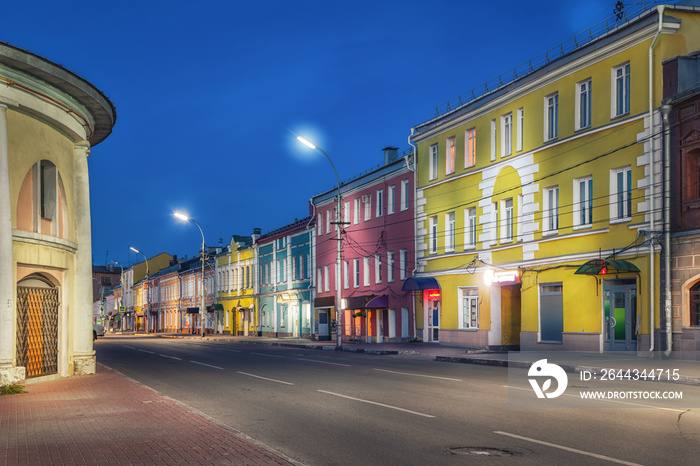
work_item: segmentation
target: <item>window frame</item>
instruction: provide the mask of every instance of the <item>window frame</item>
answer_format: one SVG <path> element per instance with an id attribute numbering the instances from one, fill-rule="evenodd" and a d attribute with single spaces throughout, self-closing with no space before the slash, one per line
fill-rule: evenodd
<path id="1" fill-rule="evenodd" d="M 588 78 L 577 83 L 576 84 L 575 118 L 575 129 L 578 131 L 590 128 L 592 124 L 592 78 Z"/>
<path id="2" fill-rule="evenodd" d="M 476 165 L 476 128 L 471 128 L 465 131 L 465 161 L 464 168 L 470 168 Z"/>
<path id="3" fill-rule="evenodd" d="M 555 235 L 558 234 L 559 224 L 559 185 L 548 187 L 543 190 L 543 219 L 542 232 L 543 236 Z"/>
<path id="4" fill-rule="evenodd" d="M 544 143 L 558 139 L 558 111 L 559 95 L 558 91 L 544 97 Z"/>
<path id="5" fill-rule="evenodd" d="M 429 239 L 428 248 L 430 254 L 437 254 L 437 248 L 438 240 L 437 242 L 438 226 L 438 219 L 437 215 L 429 217 Z"/>
<path id="6" fill-rule="evenodd" d="M 512 111 L 506 114 L 501 116 L 501 157 L 503 158 L 512 155 L 513 127 Z"/>
<path id="7" fill-rule="evenodd" d="M 370 257 L 366 256 L 368 257 L 363 257 L 363 286 L 367 287 L 370 286 Z"/>
<path id="8" fill-rule="evenodd" d="M 477 237 L 477 220 L 476 207 L 469 208 L 465 208 L 464 211 L 465 224 L 464 235 L 464 250 L 472 249 L 476 249 Z"/>
<path id="9" fill-rule="evenodd" d="M 446 148 L 445 153 L 446 167 L 445 174 L 448 175 L 454 174 L 456 170 L 456 136 L 451 136 L 446 139 Z"/>
<path id="10" fill-rule="evenodd" d="M 630 222 L 632 218 L 632 182 L 631 165 L 610 170 L 610 223 Z M 620 181 L 622 181 L 623 190 L 620 190 Z"/>
<path id="11" fill-rule="evenodd" d="M 438 176 L 439 158 L 439 149 L 438 144 L 434 144 L 430 146 L 429 158 L 430 156 L 429 163 L 429 180 L 431 181 L 436 180 Z"/>
<path id="12" fill-rule="evenodd" d="M 395 213 L 395 185 L 389 185 L 387 188 L 387 215 L 390 215 Z"/>
<path id="13" fill-rule="evenodd" d="M 574 224 L 574 230 L 592 228 L 593 222 L 592 216 L 593 206 L 593 188 L 592 184 L 593 180 L 592 175 L 573 179 L 573 193 L 574 207 L 573 211 L 574 217 L 573 226 Z M 582 184 L 584 189 L 583 199 L 581 199 L 581 188 Z"/>
<path id="14" fill-rule="evenodd" d="M 611 119 L 622 117 L 630 114 L 631 100 L 630 96 L 631 86 L 631 67 L 629 61 L 616 66 L 611 69 Z"/>
<path id="15" fill-rule="evenodd" d="M 520 107 L 522 108 L 517 109 L 517 114 L 516 119 L 517 117 L 516 136 L 516 152 L 522 151 L 524 146 L 524 108 Z"/>
<path id="16" fill-rule="evenodd" d="M 479 287 L 458 287 L 458 329 L 463 330 L 475 331 L 479 330 Z"/>
<path id="17" fill-rule="evenodd" d="M 454 252 L 455 250 L 456 231 L 455 226 L 455 212 L 450 212 L 445 214 L 445 252 Z"/>
<path id="18" fill-rule="evenodd" d="M 404 178 L 401 182 L 401 194 L 400 192 L 401 197 L 400 202 L 401 200 L 400 208 L 402 212 L 408 210 L 409 206 L 410 193 L 409 190 L 409 180 Z"/>
<path id="19" fill-rule="evenodd" d="M 387 280 L 390 284 L 391 283 L 395 281 L 394 276 L 394 267 L 395 257 L 394 259 L 395 252 L 393 251 L 387 251 Z"/>
<path id="20" fill-rule="evenodd" d="M 384 207 L 383 204 L 383 189 L 379 189 L 376 193 L 376 208 L 375 217 L 378 218 L 383 216 L 383 211 Z"/>

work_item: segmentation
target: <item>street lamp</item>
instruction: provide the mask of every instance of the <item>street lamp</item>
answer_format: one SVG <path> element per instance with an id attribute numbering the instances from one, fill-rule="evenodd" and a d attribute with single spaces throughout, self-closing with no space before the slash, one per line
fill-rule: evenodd
<path id="1" fill-rule="evenodd" d="M 337 323 L 336 328 L 337 348 L 342 348 L 342 335 L 344 314 L 341 308 L 341 268 L 342 258 L 341 247 L 342 237 L 341 232 L 343 224 L 341 220 L 341 198 L 340 183 L 337 171 L 333 162 L 327 153 L 322 149 L 303 137 L 298 136 L 297 139 L 312 150 L 317 149 L 325 156 L 330 163 L 334 171 L 337 183 L 337 205 L 335 218 L 335 222 L 337 229 L 337 239 L 336 277 L 336 304 L 335 302 Z"/>
<path id="2" fill-rule="evenodd" d="M 205 238 L 202 230 L 200 225 L 196 221 L 190 217 L 182 213 L 178 212 L 174 212 L 174 216 L 179 219 L 185 221 L 190 221 L 194 223 L 199 229 L 202 237 L 202 275 L 201 298 L 200 320 L 201 334 L 204 339 L 205 335 L 204 330 L 204 313 L 206 312 L 205 305 L 205 251 L 206 253 L 205 244 Z"/>
<path id="3" fill-rule="evenodd" d="M 130 247 L 131 250 L 143 256 L 146 264 L 146 278 L 147 282 L 146 299 L 146 311 L 144 314 L 145 325 L 144 325 L 146 333 L 148 333 L 148 320 L 147 313 L 150 312 L 150 296 L 149 298 L 150 290 L 150 285 L 149 266 L 148 261 L 144 253 L 134 247 Z"/>
<path id="4" fill-rule="evenodd" d="M 123 267 L 118 261 L 112 260 L 110 261 L 119 266 L 121 270 L 120 277 L 121 295 L 120 299 L 118 315 L 120 316 L 120 322 L 123 332 L 123 315 L 121 315 L 121 306 L 123 306 L 124 302 L 124 286 Z"/>

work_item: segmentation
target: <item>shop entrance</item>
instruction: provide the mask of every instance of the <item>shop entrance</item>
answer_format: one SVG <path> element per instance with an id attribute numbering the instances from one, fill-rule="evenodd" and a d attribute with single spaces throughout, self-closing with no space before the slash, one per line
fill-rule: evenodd
<path id="1" fill-rule="evenodd" d="M 429 291 L 426 295 L 428 311 L 428 342 L 439 342 L 440 317 L 440 300 L 439 296 L 431 296 Z"/>
<path id="2" fill-rule="evenodd" d="M 636 351 L 638 327 L 637 317 L 637 289 L 635 280 L 605 280 L 604 285 L 604 351 Z"/>
<path id="3" fill-rule="evenodd" d="M 318 337 L 319 341 L 330 341 L 329 316 L 329 311 L 326 309 L 318 309 Z"/>
<path id="4" fill-rule="evenodd" d="M 501 289 L 501 337 L 502 345 L 507 346 L 520 346 L 521 318 L 521 301 L 520 284 L 516 285 L 502 286 Z"/>

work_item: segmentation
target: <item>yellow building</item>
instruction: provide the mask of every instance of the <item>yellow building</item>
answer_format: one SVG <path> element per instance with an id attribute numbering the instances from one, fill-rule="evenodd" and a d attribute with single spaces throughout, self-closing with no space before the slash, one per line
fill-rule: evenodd
<path id="1" fill-rule="evenodd" d="M 659 247 L 656 233 L 662 229 L 661 136 L 662 61 L 687 53 L 700 42 L 700 14 L 684 6 L 642 7 L 638 5 L 627 10 L 625 20 L 604 22 L 505 74 L 435 109 L 438 116 L 413 128 L 411 140 L 417 147 L 417 279 L 423 292 L 417 303 L 418 328 L 422 326 L 424 339 L 453 345 L 534 350 L 636 351 L 642 354 L 658 347 L 659 309 Z"/>
<path id="2" fill-rule="evenodd" d="M 217 301 L 223 309 L 223 332 L 232 335 L 256 335 L 258 331 L 258 298 L 257 294 L 258 286 L 257 246 L 256 241 L 260 236 L 260 230 L 255 228 L 252 236 L 233 235 L 227 248 L 217 256 L 216 269 L 218 289 L 217 296 Z"/>
<path id="3" fill-rule="evenodd" d="M 95 373 L 95 357 L 92 344 L 92 267 L 88 160 L 91 147 L 100 143 L 111 133 L 116 117 L 115 107 L 96 87 L 66 69 L 30 52 L 2 43 L 0 52 L 0 386 L 28 378 L 66 376 Z"/>

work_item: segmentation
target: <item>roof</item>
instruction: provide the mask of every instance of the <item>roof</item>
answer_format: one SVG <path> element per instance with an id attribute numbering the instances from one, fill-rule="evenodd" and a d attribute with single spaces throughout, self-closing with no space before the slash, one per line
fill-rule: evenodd
<path id="1" fill-rule="evenodd" d="M 92 84 L 80 76 L 45 58 L 23 49 L 14 46 L 5 42 L 0 41 L 0 64 L 36 78 L 65 93 L 87 109 L 95 120 L 95 126 L 89 138 L 90 146 L 95 146 L 109 136 L 116 121 L 116 109 L 110 100 Z M 17 85 L 15 82 L 10 85 Z"/>
<path id="2" fill-rule="evenodd" d="M 308 224 L 312 221 L 312 217 L 309 216 L 300 220 L 297 219 L 292 223 L 267 233 L 261 236 L 257 241 L 259 243 L 266 241 L 271 241 L 275 239 L 279 238 L 291 233 L 298 231 L 305 230 Z"/>

